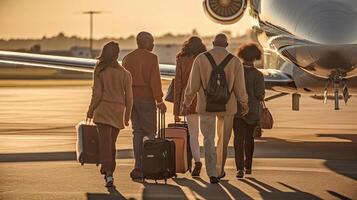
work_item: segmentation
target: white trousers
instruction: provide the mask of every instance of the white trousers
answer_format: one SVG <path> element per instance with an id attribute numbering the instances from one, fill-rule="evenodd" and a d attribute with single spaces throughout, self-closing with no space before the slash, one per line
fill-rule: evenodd
<path id="1" fill-rule="evenodd" d="M 224 172 L 224 168 L 227 156 L 228 144 L 231 136 L 233 124 L 233 115 L 226 116 L 204 115 L 200 115 L 200 125 L 202 133 L 204 137 L 205 158 L 207 175 L 210 177 L 216 177 L 220 175 Z M 215 145 L 215 140 L 216 132 L 218 136 L 217 149 Z M 217 128 L 216 125 L 216 118 L 217 120 Z"/>
<path id="2" fill-rule="evenodd" d="M 192 153 L 193 158 L 195 162 L 200 162 L 200 152 L 199 139 L 198 141 L 199 135 L 199 115 L 197 114 L 189 114 L 191 115 L 187 115 L 187 119 L 188 127 L 190 135 L 190 146 Z"/>

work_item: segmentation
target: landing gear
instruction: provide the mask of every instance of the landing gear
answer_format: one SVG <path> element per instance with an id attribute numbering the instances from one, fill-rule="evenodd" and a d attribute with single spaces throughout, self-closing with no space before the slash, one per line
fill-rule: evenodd
<path id="1" fill-rule="evenodd" d="M 331 73 L 330 78 L 326 84 L 324 94 L 324 103 L 326 103 L 328 96 L 327 92 L 330 84 L 331 83 L 333 84 L 334 98 L 334 109 L 336 110 L 340 110 L 340 101 L 339 103 L 340 97 L 340 89 L 341 83 L 344 83 L 343 92 L 343 97 L 345 101 L 346 104 L 350 96 L 348 92 L 347 83 L 344 79 L 343 80 L 344 75 L 343 73 L 339 71 L 334 71 L 336 72 Z"/>
<path id="2" fill-rule="evenodd" d="M 334 96 L 335 106 L 335 110 L 340 110 L 339 103 L 339 84 L 340 86 L 339 82 L 334 82 Z"/>

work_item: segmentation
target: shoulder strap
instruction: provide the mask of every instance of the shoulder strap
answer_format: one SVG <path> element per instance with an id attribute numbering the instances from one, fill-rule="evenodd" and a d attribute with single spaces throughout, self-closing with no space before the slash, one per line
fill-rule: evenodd
<path id="1" fill-rule="evenodd" d="M 219 65 L 217 65 L 212 56 L 209 52 L 205 52 L 207 53 L 204 53 L 209 61 L 213 69 L 224 69 L 226 66 L 230 61 L 233 57 L 233 55 L 229 53 Z"/>
<path id="2" fill-rule="evenodd" d="M 205 52 L 207 53 L 204 53 L 209 61 L 213 69 L 216 69 L 218 67 L 215 61 L 214 60 L 214 59 L 210 53 L 209 52 Z"/>
<path id="3" fill-rule="evenodd" d="M 224 69 L 226 66 L 230 61 L 233 57 L 233 55 L 229 53 L 225 58 L 218 66 L 220 68 Z"/>

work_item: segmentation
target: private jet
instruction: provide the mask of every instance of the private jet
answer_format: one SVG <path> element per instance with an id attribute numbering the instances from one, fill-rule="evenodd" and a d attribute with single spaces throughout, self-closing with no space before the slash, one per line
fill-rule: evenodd
<path id="1" fill-rule="evenodd" d="M 300 110 L 299 101 L 302 94 L 319 97 L 325 102 L 332 97 L 335 103 L 335 110 L 340 110 L 340 96 L 346 103 L 351 96 L 357 94 L 357 1 L 353 0 L 203 0 L 203 7 L 206 14 L 213 21 L 222 24 L 232 24 L 238 22 L 247 11 L 252 21 L 252 28 L 265 53 L 266 60 L 275 60 L 268 57 L 276 56 L 283 61 L 269 69 L 259 69 L 263 72 L 266 84 L 266 89 L 279 92 L 275 95 L 271 96 L 265 100 L 271 100 L 290 94 L 292 95 L 292 110 Z M 92 73 L 96 62 L 96 59 L 89 59 L 54 56 L 4 51 L 0 51 L 0 63 L 50 68 L 88 72 Z M 172 78 L 175 74 L 175 66 L 161 64 L 160 71 L 163 78 Z"/>

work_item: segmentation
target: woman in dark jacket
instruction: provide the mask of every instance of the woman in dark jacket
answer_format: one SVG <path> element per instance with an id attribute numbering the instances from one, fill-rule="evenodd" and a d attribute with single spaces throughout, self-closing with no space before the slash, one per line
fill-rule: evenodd
<path id="1" fill-rule="evenodd" d="M 181 121 L 180 120 L 179 116 L 186 116 L 190 135 L 190 145 L 192 153 L 193 158 L 195 162 L 195 166 L 192 172 L 191 176 L 199 176 L 202 165 L 200 161 L 200 148 L 198 139 L 199 133 L 199 119 L 198 115 L 196 111 L 196 98 L 190 107 L 186 111 L 183 107 L 184 94 L 188 81 L 194 60 L 201 53 L 206 51 L 206 48 L 199 37 L 192 36 L 189 40 L 185 42 L 180 53 L 177 55 L 176 70 L 174 86 L 174 110 L 175 122 Z"/>
<path id="2" fill-rule="evenodd" d="M 94 81 L 91 102 L 87 114 L 87 118 L 91 119 L 92 118 L 98 129 L 99 155 L 99 159 L 101 166 L 100 172 L 104 175 L 105 180 L 105 184 L 108 188 L 113 185 L 113 175 L 116 165 L 115 159 L 116 151 L 115 143 L 120 129 L 124 129 L 124 126 L 128 126 L 133 103 L 132 86 L 132 79 L 130 73 L 121 66 L 117 61 L 119 53 L 119 45 L 114 42 L 109 42 L 104 47 L 98 60 L 94 73 Z"/>
<path id="3" fill-rule="evenodd" d="M 237 170 L 236 178 L 244 178 L 244 173 L 248 174 L 252 174 L 252 161 L 254 149 L 254 130 L 258 125 L 260 121 L 261 105 L 261 101 L 264 101 L 265 91 L 264 76 L 260 71 L 256 69 L 254 65 L 254 61 L 261 59 L 261 52 L 258 47 L 254 44 L 247 44 L 240 48 L 238 52 L 238 57 L 242 59 L 244 68 L 245 79 L 246 89 L 248 95 L 248 99 L 249 111 L 247 115 L 243 116 L 236 115 L 234 121 L 233 130 L 234 128 L 234 137 L 235 159 Z"/>

